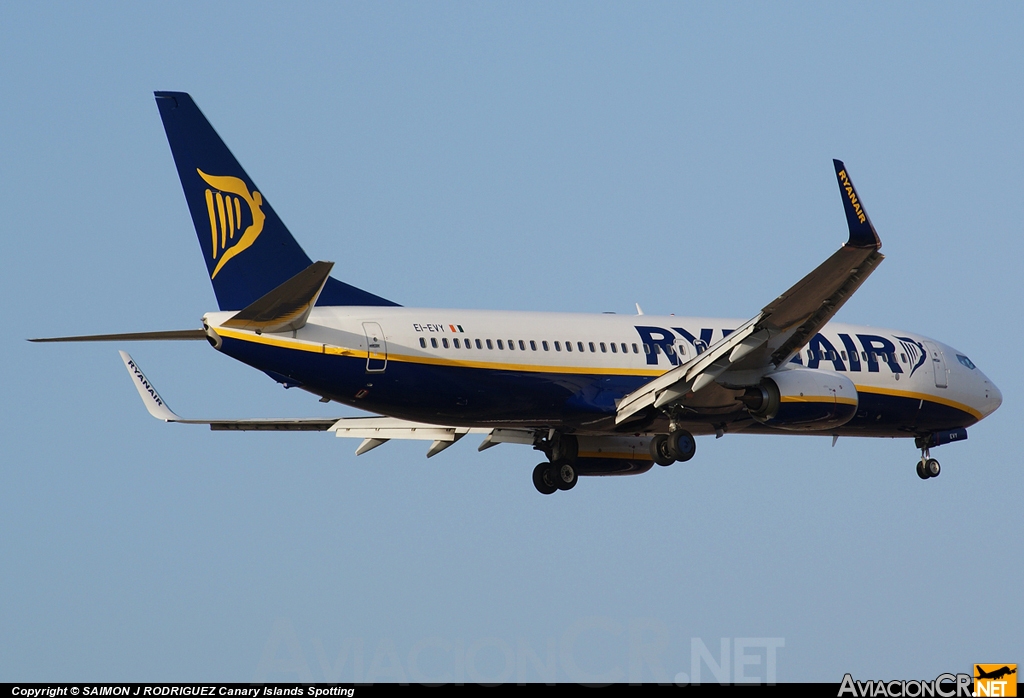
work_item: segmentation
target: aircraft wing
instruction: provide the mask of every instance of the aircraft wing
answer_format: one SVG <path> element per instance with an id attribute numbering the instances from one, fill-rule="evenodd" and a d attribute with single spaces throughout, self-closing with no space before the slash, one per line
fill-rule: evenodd
<path id="1" fill-rule="evenodd" d="M 764 374 L 785 364 L 828 322 L 884 258 L 880 252 L 881 242 L 841 161 L 833 160 L 849 228 L 849 239 L 841 248 L 798 282 L 762 309 L 758 315 L 696 357 L 678 366 L 623 398 L 617 408 L 616 422 L 621 424 L 648 407 L 658 408 L 685 401 L 687 397 L 715 382 L 739 386 L 756 384 Z"/>
<path id="2" fill-rule="evenodd" d="M 128 352 L 118 351 L 148 412 L 154 417 L 165 422 L 208 425 L 211 430 L 224 431 L 333 431 L 339 437 L 350 437 L 363 439 L 355 454 L 360 455 L 392 439 L 432 441 L 427 453 L 428 458 L 449 447 L 468 433 L 487 434 L 479 449 L 483 450 L 499 443 L 520 443 L 532 445 L 535 441 L 533 431 L 525 429 L 501 429 L 458 427 L 422 423 L 382 416 L 317 418 L 261 419 L 185 419 L 172 411 Z"/>

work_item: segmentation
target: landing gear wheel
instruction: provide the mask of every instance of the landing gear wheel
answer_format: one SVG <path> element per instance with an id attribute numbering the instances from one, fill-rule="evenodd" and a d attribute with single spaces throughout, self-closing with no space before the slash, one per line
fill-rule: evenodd
<path id="1" fill-rule="evenodd" d="M 682 429 L 678 429 L 669 435 L 665 446 L 665 450 L 674 457 L 675 461 L 680 462 L 685 462 L 691 459 L 695 455 L 696 445 L 695 440 L 691 433 Z"/>
<path id="2" fill-rule="evenodd" d="M 668 466 L 673 464 L 676 460 L 673 454 L 669 452 L 667 446 L 668 436 L 664 435 L 657 435 L 651 439 L 650 448 L 651 455 L 655 463 L 662 466 Z"/>
<path id="3" fill-rule="evenodd" d="M 537 490 L 542 494 L 548 495 L 554 493 L 558 488 L 553 477 L 554 473 L 552 472 L 550 463 L 545 462 L 537 465 L 533 472 L 533 482 Z"/>
<path id="4" fill-rule="evenodd" d="M 930 479 L 936 477 L 942 472 L 939 462 L 935 459 L 929 459 L 925 462 L 924 469 Z"/>
<path id="5" fill-rule="evenodd" d="M 578 478 L 578 474 L 574 466 L 564 460 L 560 462 L 554 463 L 550 466 L 554 476 L 553 479 L 558 489 L 566 491 L 570 490 L 577 484 Z"/>
<path id="6" fill-rule="evenodd" d="M 929 476 L 925 468 L 926 461 L 923 459 L 917 463 L 916 470 L 918 475 L 920 479 L 925 480 L 929 478 Z"/>

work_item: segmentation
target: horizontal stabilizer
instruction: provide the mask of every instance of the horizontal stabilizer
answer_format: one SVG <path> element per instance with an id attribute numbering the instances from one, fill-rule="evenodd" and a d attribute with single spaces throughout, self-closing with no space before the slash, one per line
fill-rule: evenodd
<path id="1" fill-rule="evenodd" d="M 55 342 L 79 342 L 102 341 L 129 341 L 204 340 L 209 339 L 203 329 L 189 330 L 179 330 L 133 333 L 108 334 L 28 339 L 28 341 L 40 343 Z"/>
<path id="2" fill-rule="evenodd" d="M 317 261 L 237 313 L 223 324 L 228 327 L 260 332 L 279 332 L 297 330 L 304 326 L 312 309 L 315 305 L 333 266 L 332 262 Z"/>

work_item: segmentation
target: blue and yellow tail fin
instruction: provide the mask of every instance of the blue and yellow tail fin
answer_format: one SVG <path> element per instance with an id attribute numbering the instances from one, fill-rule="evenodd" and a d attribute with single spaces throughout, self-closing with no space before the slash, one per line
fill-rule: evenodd
<path id="1" fill-rule="evenodd" d="M 218 302 L 220 310 L 241 310 L 310 266 L 312 262 L 187 93 L 175 92 L 155 92 L 156 100 Z M 316 305 L 393 306 L 397 304 L 332 278 L 327 279 Z"/>

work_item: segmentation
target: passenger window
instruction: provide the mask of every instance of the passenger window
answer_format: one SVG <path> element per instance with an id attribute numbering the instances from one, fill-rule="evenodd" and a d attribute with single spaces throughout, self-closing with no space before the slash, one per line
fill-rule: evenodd
<path id="1" fill-rule="evenodd" d="M 524 350 L 525 352 L 525 344 L 523 340 L 519 340 L 519 342 L 518 342 L 520 350 Z"/>
<path id="2" fill-rule="evenodd" d="M 646 343 L 643 344 L 645 354 L 650 354 L 651 352 L 650 345 Z"/>
<path id="3" fill-rule="evenodd" d="M 863 351 L 861 352 L 862 360 L 865 362 L 869 361 L 868 360 L 867 352 Z"/>
<path id="4" fill-rule="evenodd" d="M 665 348 L 665 351 L 666 355 L 671 356 L 674 354 L 673 346 L 671 345 L 670 345 Z"/>
<path id="5" fill-rule="evenodd" d="M 606 346 L 607 345 L 603 342 L 600 343 L 600 348 L 602 353 L 607 353 Z"/>
<path id="6" fill-rule="evenodd" d="M 609 344 L 611 345 L 610 346 L 612 353 L 618 353 L 616 344 L 613 342 Z"/>
<path id="7" fill-rule="evenodd" d="M 593 353 L 596 351 L 595 346 L 596 345 L 592 342 L 589 342 L 589 348 L 591 353 Z"/>
<path id="8" fill-rule="evenodd" d="M 472 349 L 472 340 L 468 339 L 464 339 L 464 345 L 466 349 Z"/>
<path id="9" fill-rule="evenodd" d="M 432 337 L 430 341 L 433 348 L 438 348 L 438 344 L 437 339 Z"/>
<path id="10" fill-rule="evenodd" d="M 905 353 L 901 353 L 901 357 L 902 363 L 908 363 L 906 354 Z"/>
<path id="11" fill-rule="evenodd" d="M 508 340 L 507 344 L 510 351 L 515 349 L 515 341 L 513 340 Z"/>
<path id="12" fill-rule="evenodd" d="M 536 341 L 532 340 L 530 342 L 531 350 L 536 352 L 537 348 Z M 546 343 L 545 341 L 544 346 L 545 344 L 544 349 L 547 350 Z"/>
<path id="13" fill-rule="evenodd" d="M 627 344 L 623 342 L 622 344 L 621 342 L 621 350 L 623 354 L 628 353 L 628 351 Z"/>
<path id="14" fill-rule="evenodd" d="M 479 349 L 483 349 L 482 344 L 480 339 L 476 339 L 475 342 L 476 348 Z"/>
<path id="15" fill-rule="evenodd" d="M 632 346 L 633 353 L 635 354 L 639 353 L 638 350 L 638 345 L 635 343 L 633 343 Z M 645 353 L 649 353 L 646 348 L 647 346 L 645 343 Z"/>
<path id="16" fill-rule="evenodd" d="M 846 361 L 847 359 L 847 353 L 846 351 L 842 351 L 841 353 L 841 357 L 843 361 Z"/>
<path id="17" fill-rule="evenodd" d="M 420 336 L 419 341 L 421 348 L 426 348 L 426 343 L 425 338 L 421 337 Z"/>
<path id="18" fill-rule="evenodd" d="M 583 342 L 577 342 L 577 345 L 579 352 L 583 352 L 585 351 L 584 347 Z"/>
<path id="19" fill-rule="evenodd" d="M 559 341 L 554 341 L 553 344 L 554 344 L 554 348 L 556 352 L 560 352 L 561 350 L 561 345 Z"/>
<path id="20" fill-rule="evenodd" d="M 492 341 L 491 339 L 486 339 L 486 345 L 488 350 L 493 350 L 493 346 Z"/>
<path id="21" fill-rule="evenodd" d="M 449 343 L 447 338 L 442 338 L 442 344 L 443 348 L 449 348 Z"/>
<path id="22" fill-rule="evenodd" d="M 660 355 L 661 353 L 661 347 L 659 344 L 655 344 L 654 347 L 655 354 Z"/>
<path id="23" fill-rule="evenodd" d="M 454 338 L 453 340 L 454 348 L 461 348 L 459 338 Z"/>
<path id="24" fill-rule="evenodd" d="M 571 352 L 573 351 L 573 347 L 572 342 L 567 342 L 566 341 L 565 346 L 567 352 Z"/>
<path id="25" fill-rule="evenodd" d="M 499 339 L 495 341 L 497 342 L 497 347 L 500 351 L 504 349 L 503 341 Z"/>

